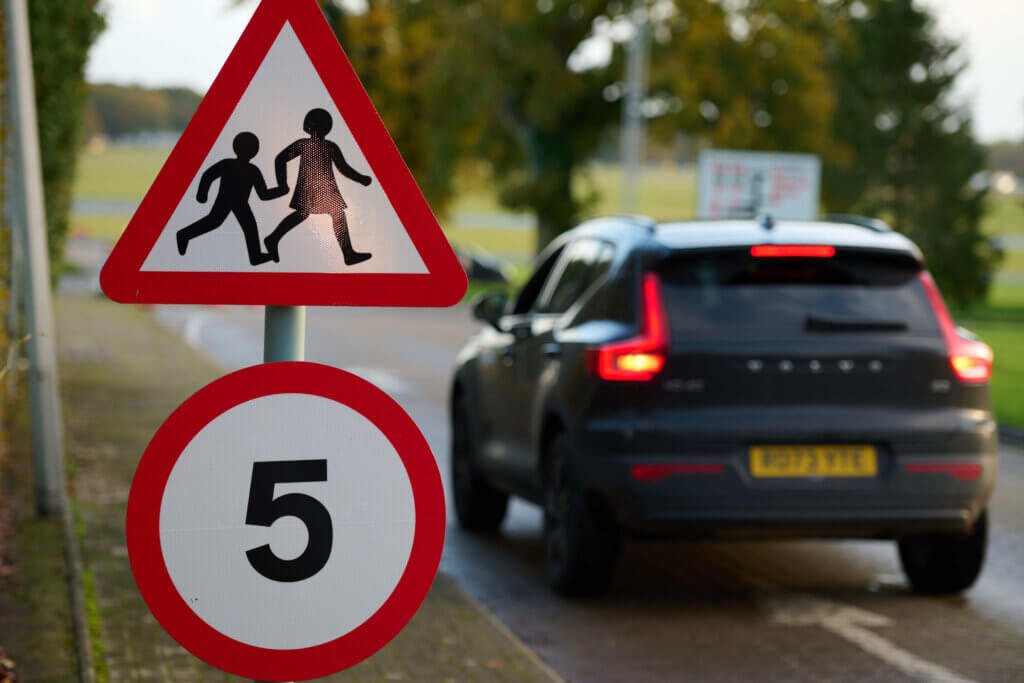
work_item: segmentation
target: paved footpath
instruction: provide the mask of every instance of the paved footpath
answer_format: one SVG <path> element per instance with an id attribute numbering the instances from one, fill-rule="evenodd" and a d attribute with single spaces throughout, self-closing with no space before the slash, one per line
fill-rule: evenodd
<path id="1" fill-rule="evenodd" d="M 113 681 L 212 681 L 239 680 L 208 667 L 178 646 L 153 619 L 141 598 L 130 571 L 124 536 L 125 511 L 132 475 L 145 446 L 163 420 L 188 396 L 225 372 L 206 357 L 187 346 L 140 307 L 120 306 L 96 296 L 64 294 L 57 301 L 59 356 L 73 493 L 86 573 L 87 600 L 92 608 L 93 651 L 97 654 L 97 679 Z M 409 626 L 377 655 L 348 671 L 325 681 L 550 681 L 558 678 L 458 587 L 454 580 L 442 573 Z M 38 680 L 22 670 L 23 680 Z"/>

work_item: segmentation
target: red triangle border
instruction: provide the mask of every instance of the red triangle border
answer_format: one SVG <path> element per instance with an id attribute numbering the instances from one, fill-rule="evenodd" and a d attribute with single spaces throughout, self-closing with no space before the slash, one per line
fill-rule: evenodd
<path id="1" fill-rule="evenodd" d="M 465 273 L 349 61 L 314 0 L 263 0 L 101 271 L 100 285 L 109 298 L 122 303 L 179 303 L 183 304 L 444 307 L 460 302 L 468 287 Z M 372 175 L 381 185 L 426 267 L 428 274 L 193 272 L 141 271 L 143 264 L 203 164 L 286 22 L 290 23 L 370 165 Z"/>

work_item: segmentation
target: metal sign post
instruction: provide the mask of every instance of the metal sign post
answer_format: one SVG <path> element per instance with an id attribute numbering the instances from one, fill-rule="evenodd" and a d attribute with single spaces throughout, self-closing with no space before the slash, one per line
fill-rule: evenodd
<path id="1" fill-rule="evenodd" d="M 306 306 L 267 306 L 265 310 L 264 363 L 287 361 L 304 361 Z"/>
<path id="2" fill-rule="evenodd" d="M 5 8 L 9 22 L 10 99 L 16 150 L 17 202 L 21 216 L 17 223 L 21 228 L 20 243 L 25 250 L 24 296 L 28 337 L 29 385 L 33 440 L 33 459 L 37 509 L 44 516 L 60 514 L 64 504 L 63 439 L 61 413 L 58 389 L 53 314 L 50 285 L 50 274 L 34 86 L 26 0 L 7 0 Z"/>
<path id="3" fill-rule="evenodd" d="M 305 354 L 305 332 L 306 306 L 266 306 L 265 310 L 264 343 L 264 362 L 269 363 L 287 361 L 303 361 Z M 266 683 L 260 680 L 253 683 Z"/>
<path id="4" fill-rule="evenodd" d="M 637 186 L 644 154 L 645 124 L 643 105 L 647 95 L 650 43 L 650 27 L 644 0 L 634 0 L 630 15 L 634 30 L 634 36 L 627 46 L 626 93 L 623 99 L 622 152 L 623 178 L 622 211 L 628 214 L 637 212 Z"/>
<path id="5" fill-rule="evenodd" d="M 445 531 L 444 491 L 434 456 L 418 427 L 394 399 L 361 378 L 333 367 L 304 362 L 306 306 L 450 306 L 461 300 L 468 286 L 465 273 L 315 0 L 263 0 L 100 274 L 103 291 L 118 302 L 256 305 L 265 307 L 264 363 L 225 376 L 197 392 L 172 414 L 152 439 L 133 479 L 126 519 L 127 550 L 137 586 L 157 620 L 183 647 L 211 665 L 248 680 L 313 680 L 359 664 L 394 638 L 418 610 L 438 571 Z"/>

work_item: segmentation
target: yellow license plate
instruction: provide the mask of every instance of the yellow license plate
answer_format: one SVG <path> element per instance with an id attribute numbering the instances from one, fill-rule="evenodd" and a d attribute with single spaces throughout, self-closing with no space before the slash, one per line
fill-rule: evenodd
<path id="1" fill-rule="evenodd" d="M 751 475 L 756 478 L 873 477 L 877 475 L 877 456 L 875 447 L 864 445 L 795 445 L 793 446 L 759 446 L 751 447 L 749 453 Z"/>

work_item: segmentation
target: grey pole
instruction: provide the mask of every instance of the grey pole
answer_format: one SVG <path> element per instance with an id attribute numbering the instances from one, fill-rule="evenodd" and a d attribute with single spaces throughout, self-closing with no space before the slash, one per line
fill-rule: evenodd
<path id="1" fill-rule="evenodd" d="M 637 212 L 636 190 L 644 148 L 645 121 L 643 111 L 643 105 L 647 95 L 647 77 L 649 57 L 649 24 L 644 0 L 634 0 L 631 11 L 631 18 L 635 33 L 627 48 L 626 81 L 626 92 L 623 101 L 623 118 L 621 138 L 621 149 L 623 172 L 622 211 L 628 214 Z"/>
<path id="2" fill-rule="evenodd" d="M 37 507 L 40 515 L 52 515 L 62 512 L 64 496 L 63 445 L 62 421 L 59 399 L 52 302 L 37 118 L 26 0 L 6 0 L 9 34 L 9 93 L 16 150 L 15 167 L 20 173 L 18 206 L 22 215 L 21 245 L 25 250 L 24 296 L 28 334 L 29 386 L 33 439 L 34 471 Z"/>
<path id="3" fill-rule="evenodd" d="M 11 344 L 20 346 L 22 336 L 20 312 L 22 308 L 23 253 L 22 242 L 23 224 L 18 204 L 21 193 L 18 189 L 19 174 L 15 170 L 14 155 L 17 149 L 12 140 L 12 136 L 8 135 L 5 146 L 4 190 L 6 195 L 5 216 L 9 230 L 9 285 L 9 298 L 6 325 L 7 336 Z M 15 366 L 19 349 L 12 346 L 8 351 L 4 360 L 7 370 L 6 385 L 3 389 L 9 396 L 13 396 L 17 385 L 17 374 Z M 10 103 L 9 99 L 5 101 L 7 108 L 2 114 L 10 114 Z M 8 116 L 8 122 L 14 117 Z"/>
<path id="4" fill-rule="evenodd" d="M 305 330 L 306 308 L 302 306 L 266 306 L 265 313 L 264 361 L 267 363 L 283 361 L 303 361 L 305 356 Z"/>
<path id="5" fill-rule="evenodd" d="M 305 330 L 306 306 L 266 306 L 265 311 L 264 350 L 264 363 L 287 361 L 303 361 L 305 356 Z M 253 683 L 264 683 L 258 680 Z"/>

